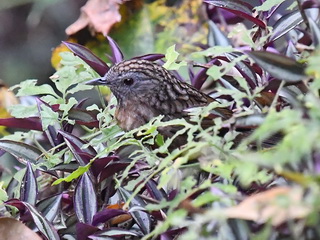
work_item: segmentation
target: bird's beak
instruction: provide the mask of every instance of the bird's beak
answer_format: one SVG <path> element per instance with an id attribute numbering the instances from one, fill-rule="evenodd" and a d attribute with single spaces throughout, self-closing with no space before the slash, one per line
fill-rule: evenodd
<path id="1" fill-rule="evenodd" d="M 106 79 L 103 77 L 99 78 L 93 79 L 84 83 L 87 85 L 106 85 L 107 83 Z"/>

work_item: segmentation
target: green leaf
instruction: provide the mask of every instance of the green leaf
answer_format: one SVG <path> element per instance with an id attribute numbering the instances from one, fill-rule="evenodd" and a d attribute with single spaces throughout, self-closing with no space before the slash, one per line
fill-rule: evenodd
<path id="1" fill-rule="evenodd" d="M 175 49 L 175 45 L 174 45 L 170 47 L 169 47 L 166 52 L 165 57 L 167 61 L 163 66 L 165 68 L 169 70 L 177 70 L 181 67 L 183 66 L 187 66 L 187 63 L 184 61 L 181 62 L 177 64 L 176 61 L 178 58 L 179 54 Z"/>
<path id="2" fill-rule="evenodd" d="M 247 57 L 244 55 L 242 55 L 238 57 L 233 59 L 232 61 L 228 63 L 224 63 L 222 66 L 218 66 L 214 65 L 207 70 L 207 74 L 212 77 L 212 78 L 216 80 L 220 78 L 229 72 L 237 63 L 246 59 Z"/>
<path id="3" fill-rule="evenodd" d="M 4 201 L 8 200 L 8 196 L 6 191 L 5 190 L 3 186 L 4 184 L 5 183 L 1 181 L 0 184 L 0 203 L 1 205 Z"/>
<path id="4" fill-rule="evenodd" d="M 160 146 L 164 145 L 164 136 L 160 134 L 157 134 L 156 139 L 155 140 L 157 145 Z"/>
<path id="5" fill-rule="evenodd" d="M 38 109 L 36 105 L 27 106 L 19 104 L 15 105 L 13 105 L 8 107 L 8 109 L 10 113 L 13 117 L 20 118 L 25 118 L 34 116 L 38 115 Z"/>
<path id="6" fill-rule="evenodd" d="M 32 163 L 36 164 L 39 162 L 43 162 L 43 159 L 38 157 L 43 153 L 40 150 L 33 146 L 29 145 L 25 143 L 8 140 L 0 140 L 0 149 L 4 150 L 12 155 L 18 160 L 24 163 L 28 161 Z"/>
<path id="7" fill-rule="evenodd" d="M 66 182 L 70 182 L 75 179 L 76 179 L 82 175 L 89 170 L 90 166 L 91 166 L 91 162 L 86 165 L 84 166 L 79 166 L 77 170 L 73 171 L 71 174 L 66 177 L 58 179 L 51 184 L 53 185 L 57 185 L 64 181 Z"/>
<path id="8" fill-rule="evenodd" d="M 12 90 L 18 88 L 19 88 L 18 92 L 17 92 L 16 96 L 27 96 L 40 95 L 46 94 L 54 96 L 58 98 L 58 96 L 50 85 L 46 84 L 44 84 L 40 86 L 36 86 L 37 80 L 33 79 L 29 79 L 24 81 L 19 84 L 12 87 L 9 89 Z"/>
<path id="9" fill-rule="evenodd" d="M 271 10 L 271 8 L 284 2 L 286 0 L 267 0 L 263 2 L 263 4 L 254 8 L 257 11 L 267 11 Z"/>
<path id="10" fill-rule="evenodd" d="M 193 205 L 196 207 L 198 207 L 211 203 L 220 199 L 220 197 L 213 194 L 214 193 L 209 192 L 205 192 L 202 194 L 197 198 L 193 201 Z"/>
<path id="11" fill-rule="evenodd" d="M 76 84 L 78 85 L 74 85 L 76 86 L 67 91 L 68 94 L 72 94 L 82 91 L 84 91 L 92 89 L 94 86 L 83 84 Z M 89 77 L 88 79 L 90 79 Z"/>
<path id="12" fill-rule="evenodd" d="M 47 130 L 48 126 L 57 124 L 58 122 L 59 124 L 59 114 L 56 112 L 55 112 L 49 107 L 45 105 L 42 105 L 41 108 L 41 113 L 40 111 L 42 126 L 44 131 Z"/>
<path id="13" fill-rule="evenodd" d="M 72 107 L 78 103 L 78 101 L 73 97 L 71 97 L 66 104 L 60 104 L 59 109 L 63 111 L 64 112 L 63 114 L 63 118 L 66 117 L 69 111 Z"/>
<path id="14" fill-rule="evenodd" d="M 194 57 L 201 57 L 205 56 L 207 57 L 209 56 L 214 57 L 219 56 L 225 53 L 235 52 L 234 51 L 234 49 L 230 46 L 216 46 L 208 48 L 205 50 L 201 51 L 192 53 L 191 56 Z"/>

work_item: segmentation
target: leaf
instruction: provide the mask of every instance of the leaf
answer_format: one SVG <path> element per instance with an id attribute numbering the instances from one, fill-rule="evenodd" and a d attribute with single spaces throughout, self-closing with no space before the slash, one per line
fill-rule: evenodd
<path id="1" fill-rule="evenodd" d="M 5 190 L 3 186 L 4 182 L 1 181 L 0 184 L 0 206 L 3 202 L 4 201 L 8 200 L 10 192 L 8 190 L 9 186 L 5 187 L 7 188 Z"/>
<path id="2" fill-rule="evenodd" d="M 116 42 L 109 36 L 107 36 L 107 38 L 109 42 L 109 44 L 111 48 L 113 56 L 112 59 L 111 59 L 114 64 L 118 63 L 124 60 L 124 56 L 120 48 Z"/>
<path id="3" fill-rule="evenodd" d="M 99 122 L 96 118 L 96 116 L 93 112 L 81 109 L 76 108 L 72 108 L 68 113 L 68 118 L 72 120 L 75 120 L 76 124 L 83 125 L 90 127 L 99 127 Z"/>
<path id="4" fill-rule="evenodd" d="M 70 110 L 71 109 L 79 102 L 73 97 L 72 97 L 70 98 L 69 98 L 67 103 L 63 104 L 60 104 L 59 106 L 59 110 L 63 111 L 64 115 L 63 113 L 63 116 L 66 116 Z"/>
<path id="5" fill-rule="evenodd" d="M 101 223 L 104 223 L 115 217 L 120 216 L 118 215 L 129 214 L 126 211 L 118 209 L 104 209 L 101 211 L 96 213 L 93 218 L 92 225 L 96 226 Z"/>
<path id="6" fill-rule="evenodd" d="M 138 237 L 140 236 L 136 233 L 128 230 L 126 230 L 119 228 L 109 228 L 111 229 L 99 231 L 88 237 L 89 239 L 96 240 L 109 239 L 113 239 L 118 237 L 125 238 L 125 236 L 134 236 Z"/>
<path id="7" fill-rule="evenodd" d="M 184 61 L 183 61 L 178 64 L 177 65 L 176 61 L 179 55 L 179 53 L 175 51 L 175 45 L 169 47 L 166 52 L 165 57 L 167 61 L 166 62 L 163 66 L 165 68 L 169 70 L 178 70 L 181 66 L 185 66 L 188 64 Z"/>
<path id="8" fill-rule="evenodd" d="M 58 123 L 59 123 L 59 113 L 56 112 L 52 110 L 52 108 L 43 104 L 41 106 L 41 111 L 40 111 L 42 127 L 44 131 L 47 130 L 50 125 L 54 125 Z"/>
<path id="9" fill-rule="evenodd" d="M 84 174 L 84 173 L 88 171 L 91 165 L 91 161 L 90 163 L 84 166 L 80 166 L 76 169 L 78 170 L 73 171 L 71 174 L 66 177 L 58 179 L 51 184 L 53 185 L 57 185 L 64 181 L 66 182 L 70 182 L 75 179 L 76 179 L 80 176 Z"/>
<path id="10" fill-rule="evenodd" d="M 253 68 L 243 61 L 238 61 L 235 66 L 235 67 L 241 74 L 246 80 L 251 89 L 256 89 L 254 88 L 258 85 L 257 81 L 256 72 L 252 69 Z M 225 53 L 225 56 L 231 61 L 240 56 L 240 54 L 236 53 Z"/>
<path id="11" fill-rule="evenodd" d="M 75 43 L 67 42 L 63 41 L 63 42 L 74 54 L 80 58 L 85 62 L 92 68 L 101 76 L 104 76 L 105 74 L 109 69 L 108 65 L 94 54 L 87 48 L 79 44 Z"/>
<path id="12" fill-rule="evenodd" d="M 150 233 L 151 229 L 151 220 L 150 215 L 142 211 L 133 211 L 131 212 L 130 212 L 135 221 L 138 225 L 144 234 L 146 234 Z M 143 207 L 145 206 L 145 202 L 138 196 L 136 195 L 129 204 L 130 208 L 132 208 L 135 206 Z M 118 190 L 123 200 L 126 201 L 130 198 L 130 196 L 132 193 L 128 191 L 121 187 Z"/>
<path id="13" fill-rule="evenodd" d="M 84 147 L 88 143 L 71 134 L 61 131 L 58 132 L 63 136 L 68 147 L 79 164 L 79 165 L 83 166 L 89 163 L 91 159 L 93 159 L 97 154 L 93 147 L 89 146 Z M 117 158 L 113 157 L 104 157 L 106 158 L 102 158 L 96 159 L 94 160 L 90 169 L 94 175 L 96 177 L 97 177 L 107 164 L 111 161 Z"/>
<path id="14" fill-rule="evenodd" d="M 37 208 L 48 221 L 52 222 L 55 218 L 60 210 L 61 210 L 61 206 L 62 194 L 58 194 L 48 198 L 44 199 L 37 203 Z"/>
<path id="15" fill-rule="evenodd" d="M 278 39 L 287 33 L 292 29 L 301 23 L 303 20 L 299 11 L 298 10 L 289 13 L 283 16 L 274 24 L 272 34 L 270 37 L 269 41 L 271 42 L 276 40 Z"/>
<path id="16" fill-rule="evenodd" d="M 265 51 L 246 51 L 245 53 L 250 57 L 262 68 L 269 73 L 274 77 L 280 80 L 283 80 L 287 82 L 297 82 L 302 80 L 306 78 L 304 65 L 301 64 L 285 56 L 278 54 Z"/>
<path id="17" fill-rule="evenodd" d="M 92 182 L 87 173 L 84 173 L 79 180 L 77 185 L 75 189 L 74 201 L 75 211 L 78 218 L 80 222 L 88 224 L 92 224 L 93 218 L 97 211 L 97 199 L 96 194 L 93 183 Z"/>
<path id="18" fill-rule="evenodd" d="M 159 201 L 164 200 L 162 199 L 166 198 L 166 195 L 163 189 L 160 189 L 160 191 L 157 187 L 157 183 L 153 180 L 149 180 L 146 185 L 146 189 L 147 189 L 149 194 L 155 199 Z"/>
<path id="19" fill-rule="evenodd" d="M 319 47 L 320 41 L 320 30 L 319 26 L 312 18 L 308 18 L 308 23 L 309 21 L 310 28 L 312 35 L 311 35 L 312 37 L 313 45 L 317 47 L 318 45 Z"/>
<path id="20" fill-rule="evenodd" d="M 60 130 L 60 131 L 57 132 L 62 135 L 65 139 L 66 140 L 68 140 L 71 145 L 72 143 L 73 148 L 77 150 L 79 152 L 83 153 L 87 153 L 87 154 L 95 156 L 97 153 L 93 147 L 92 146 L 88 146 L 84 147 L 87 143 L 78 137 L 66 132 Z"/>
<path id="21" fill-rule="evenodd" d="M 14 239 L 35 240 L 41 240 L 42 238 L 30 229 L 24 224 L 20 221 L 17 220 L 13 218 L 5 217 L 1 217 L 0 220 L 0 225 L 1 239 L 6 240 Z"/>
<path id="22" fill-rule="evenodd" d="M 264 2 L 263 3 L 263 4 L 254 8 L 257 11 L 270 11 L 274 6 L 282 4 L 285 0 L 268 0 Z"/>
<path id="23" fill-rule="evenodd" d="M 39 158 L 42 153 L 40 150 L 35 147 L 32 146 L 25 143 L 8 140 L 0 140 L 0 149 L 4 150 L 12 155 L 19 161 L 26 165 L 28 161 L 29 162 L 36 164 L 45 161 L 41 158 Z"/>
<path id="24" fill-rule="evenodd" d="M 156 61 L 161 59 L 165 57 L 165 55 L 163 54 L 145 54 L 147 55 L 138 56 L 131 59 L 139 59 L 151 61 Z"/>
<path id="25" fill-rule="evenodd" d="M 88 240 L 88 236 L 95 233 L 96 232 L 100 230 L 98 227 L 95 227 L 91 225 L 79 222 L 77 222 L 75 228 L 76 226 L 76 239 L 79 240 Z"/>
<path id="26" fill-rule="evenodd" d="M 37 181 L 31 165 L 30 162 L 27 162 L 27 166 L 25 174 L 22 181 L 22 185 L 20 191 L 20 200 L 26 202 L 30 203 L 31 205 L 35 206 L 37 199 L 38 190 Z"/>
<path id="27" fill-rule="evenodd" d="M 229 218 L 235 218 L 254 221 L 260 224 L 271 220 L 272 225 L 277 226 L 288 221 L 295 219 L 300 219 L 306 217 L 312 209 L 303 202 L 303 190 L 298 188 L 280 187 L 276 187 L 269 190 L 248 197 L 239 204 L 239 205 L 222 210 L 224 214 Z"/>
<path id="28" fill-rule="evenodd" d="M 264 22 L 259 19 L 252 16 L 252 6 L 244 2 L 237 0 L 205 0 L 204 2 L 229 11 L 240 17 L 244 18 L 250 21 L 263 28 L 267 28 Z"/>
<path id="29" fill-rule="evenodd" d="M 10 90 L 12 90 L 16 88 L 20 88 L 19 89 L 16 95 L 17 96 L 23 96 L 42 95 L 47 95 L 45 94 L 51 95 L 57 98 L 58 98 L 58 96 L 50 85 L 46 84 L 42 84 L 41 86 L 36 86 L 37 80 L 33 79 L 29 79 L 31 80 L 26 80 L 17 85 L 11 87 Z"/>
<path id="30" fill-rule="evenodd" d="M 209 30 L 210 30 L 208 38 L 208 44 L 210 47 L 217 46 L 222 46 L 226 47 L 227 46 L 231 46 L 231 44 L 229 40 L 225 35 L 218 27 L 213 21 L 209 21 Z"/>
<path id="31" fill-rule="evenodd" d="M 100 182 L 104 180 L 109 177 L 113 176 L 114 174 L 119 172 L 125 169 L 130 163 L 128 162 L 113 162 L 109 164 L 103 169 L 102 169 L 98 179 L 99 183 Z"/>
<path id="32" fill-rule="evenodd" d="M 12 118 L 0 119 L 0 125 L 9 127 L 26 129 L 28 130 L 32 130 L 43 131 L 42 129 L 42 125 L 40 120 L 39 117 L 30 117 L 28 118 Z"/>
<path id="33" fill-rule="evenodd" d="M 30 203 L 20 201 L 15 199 L 13 199 L 6 202 L 7 205 L 11 205 L 16 207 L 21 211 L 23 211 L 23 208 L 27 208 L 29 211 L 32 217 L 35 224 L 39 230 L 47 239 L 54 240 L 60 240 L 59 236 L 57 232 L 49 221 L 43 217 L 43 216 L 36 208 L 29 204 Z"/>
<path id="34" fill-rule="evenodd" d="M 84 28 L 89 27 L 93 32 L 98 33 L 102 33 L 103 35 L 107 35 L 113 25 L 121 20 L 121 16 L 119 12 L 119 5 L 123 1 L 115 0 L 90 0 L 81 8 L 81 12 L 80 16 L 77 21 L 70 25 L 66 30 L 67 35 L 72 35 L 78 32 Z"/>
<path id="35" fill-rule="evenodd" d="M 30 106 L 22 105 L 23 104 L 19 104 L 12 106 L 8 107 L 8 109 L 10 113 L 11 116 L 18 118 L 24 118 L 33 117 L 38 115 L 38 109 L 36 105 L 35 104 Z"/>

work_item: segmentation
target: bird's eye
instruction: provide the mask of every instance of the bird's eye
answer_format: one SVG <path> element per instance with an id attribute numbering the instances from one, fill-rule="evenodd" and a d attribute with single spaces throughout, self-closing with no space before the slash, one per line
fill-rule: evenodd
<path id="1" fill-rule="evenodd" d="M 134 82 L 135 81 L 131 78 L 127 78 L 123 80 L 124 84 L 129 86 L 133 84 Z"/>

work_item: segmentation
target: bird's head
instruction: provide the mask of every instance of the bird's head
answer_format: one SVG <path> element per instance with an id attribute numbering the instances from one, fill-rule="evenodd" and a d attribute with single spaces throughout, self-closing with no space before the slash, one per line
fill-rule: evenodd
<path id="1" fill-rule="evenodd" d="M 91 80 L 86 84 L 93 85 L 105 85 L 109 87 L 114 94 L 118 100 L 123 100 L 123 98 L 129 98 L 129 100 L 131 96 L 146 96 L 161 91 L 165 84 L 164 79 L 172 78 L 172 75 L 165 69 L 159 65 L 155 63 L 145 60 L 134 59 L 134 60 L 123 61 L 113 66 L 103 77 Z"/>

